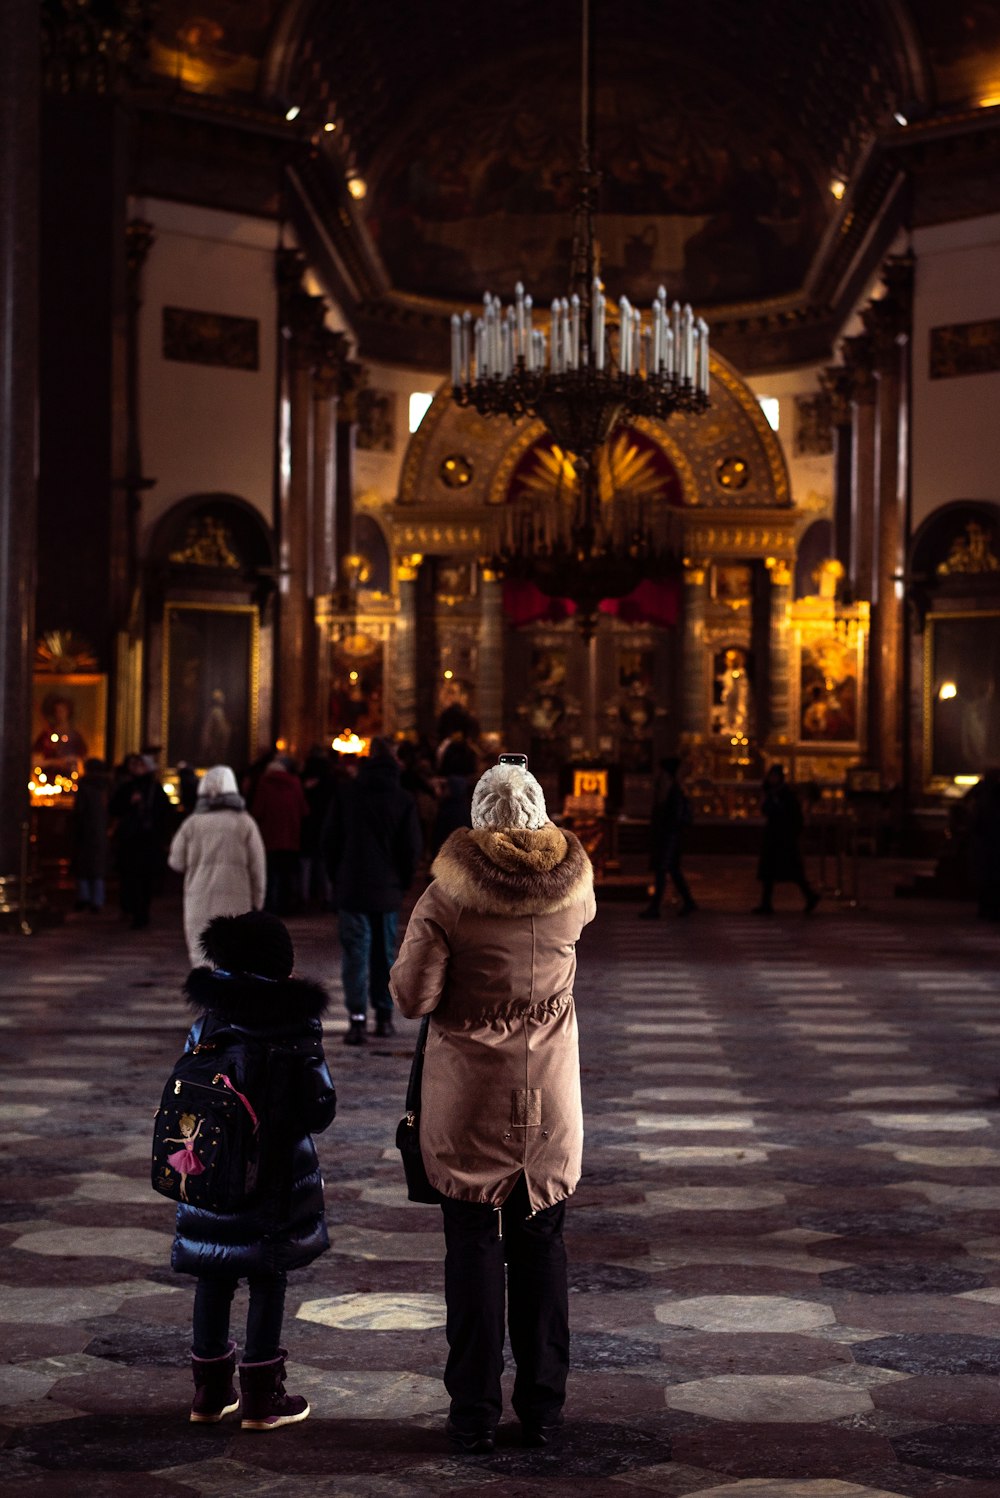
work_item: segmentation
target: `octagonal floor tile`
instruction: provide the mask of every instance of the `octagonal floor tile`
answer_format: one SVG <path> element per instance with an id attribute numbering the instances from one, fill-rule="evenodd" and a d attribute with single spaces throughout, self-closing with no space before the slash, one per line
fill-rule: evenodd
<path id="1" fill-rule="evenodd" d="M 832 1308 L 826 1305 L 774 1296 L 750 1296 L 716 1295 L 660 1303 L 654 1310 L 655 1319 L 662 1324 L 694 1327 L 706 1331 L 731 1332 L 790 1332 L 811 1330 L 834 1323 L 835 1317 Z"/>
<path id="2" fill-rule="evenodd" d="M 874 1406 L 868 1391 L 804 1375 L 736 1375 L 727 1374 L 669 1387 L 664 1394 L 669 1407 L 715 1419 L 772 1423 L 815 1423 L 872 1411 Z"/>

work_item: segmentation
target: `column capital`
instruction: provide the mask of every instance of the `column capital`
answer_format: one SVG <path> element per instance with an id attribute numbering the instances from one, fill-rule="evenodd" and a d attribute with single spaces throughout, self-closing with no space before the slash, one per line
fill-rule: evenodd
<path id="1" fill-rule="evenodd" d="M 851 397 L 855 404 L 871 403 L 874 399 L 875 381 L 875 353 L 873 340 L 867 332 L 842 340 L 841 349 L 844 365 L 848 369 L 851 382 Z"/>
<path id="2" fill-rule="evenodd" d="M 315 343 L 316 358 L 313 373 L 313 387 L 315 396 L 321 400 L 329 400 L 341 394 L 344 368 L 348 361 L 347 355 L 348 347 L 346 334 L 325 328 L 320 330 Z"/>
<path id="3" fill-rule="evenodd" d="M 851 421 L 851 406 L 854 390 L 854 374 L 848 366 L 842 363 L 825 367 L 820 373 L 819 378 L 820 387 L 829 402 L 830 410 L 830 419 L 833 426 L 849 426 Z"/>

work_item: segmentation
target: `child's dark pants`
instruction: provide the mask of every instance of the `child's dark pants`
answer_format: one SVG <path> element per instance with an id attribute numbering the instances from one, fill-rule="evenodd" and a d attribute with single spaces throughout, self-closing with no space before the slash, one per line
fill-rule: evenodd
<path id="1" fill-rule="evenodd" d="M 279 1356 L 287 1276 L 281 1272 L 270 1275 L 252 1275 L 248 1277 L 249 1302 L 243 1363 L 261 1363 L 270 1361 Z M 198 1276 L 193 1313 L 193 1353 L 198 1358 L 211 1359 L 225 1356 L 228 1350 L 231 1304 L 240 1277 L 236 1275 Z"/>

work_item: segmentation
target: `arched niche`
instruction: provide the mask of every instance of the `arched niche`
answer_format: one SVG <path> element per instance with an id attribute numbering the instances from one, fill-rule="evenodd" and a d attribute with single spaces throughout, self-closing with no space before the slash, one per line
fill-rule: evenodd
<path id="1" fill-rule="evenodd" d="M 146 662 L 143 714 L 146 740 L 161 745 L 163 765 L 173 768 L 181 759 L 204 769 L 209 762 L 225 761 L 244 769 L 270 741 L 273 691 L 273 597 L 277 574 L 274 538 L 256 508 L 240 497 L 222 492 L 191 495 L 164 513 L 151 532 L 145 560 Z"/>
<path id="2" fill-rule="evenodd" d="M 276 557 L 274 537 L 256 507 L 238 496 L 225 493 L 205 493 L 188 496 L 162 515 L 151 532 L 146 555 L 146 569 L 150 584 L 156 589 L 212 587 L 240 591 L 251 588 L 262 607 L 274 585 Z"/>

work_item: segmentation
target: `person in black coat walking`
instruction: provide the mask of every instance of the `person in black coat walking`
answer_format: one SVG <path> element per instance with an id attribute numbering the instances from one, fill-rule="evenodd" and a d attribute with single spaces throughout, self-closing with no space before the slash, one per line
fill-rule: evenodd
<path id="1" fill-rule="evenodd" d="M 777 882 L 793 882 L 802 891 L 805 913 L 812 913 L 821 897 L 807 882 L 800 846 L 803 818 L 798 798 L 786 782 L 783 767 L 774 764 L 767 772 L 762 789 L 761 809 L 766 821 L 757 875 L 762 887 L 761 901 L 752 913 L 764 915 L 773 915 L 773 888 Z"/>
<path id="2" fill-rule="evenodd" d="M 212 965 L 193 969 L 184 990 L 199 1015 L 188 1037 L 186 1051 L 217 1042 L 224 1031 L 266 1048 L 266 1095 L 255 1100 L 261 1121 L 263 1148 L 258 1189 L 250 1204 L 239 1210 L 215 1212 L 183 1201 L 178 1207 L 171 1263 L 175 1271 L 197 1276 L 193 1318 L 192 1368 L 196 1391 L 190 1419 L 213 1424 L 240 1406 L 233 1385 L 236 1349 L 229 1337 L 231 1303 L 240 1278 L 248 1279 L 249 1299 L 244 1357 L 239 1369 L 244 1429 L 267 1430 L 304 1419 L 310 1411 L 306 1399 L 284 1393 L 284 1352 L 280 1347 L 287 1273 L 310 1263 L 329 1248 L 320 1167 L 311 1135 L 328 1127 L 336 1113 L 336 1092 L 323 1054 L 321 1019 L 329 997 L 319 984 L 291 976 L 295 957 L 288 931 L 278 918 L 261 912 L 212 919 L 202 935 L 203 950 Z"/>
<path id="3" fill-rule="evenodd" d="M 171 804 L 150 763 L 144 755 L 130 755 L 127 764 L 127 775 L 112 794 L 108 812 L 115 823 L 113 838 L 120 885 L 119 897 L 123 914 L 131 917 L 132 929 L 141 929 L 149 925 L 149 911 L 157 879 L 165 864 L 166 847 L 172 814 Z"/>
<path id="4" fill-rule="evenodd" d="M 368 1001 L 375 1011 L 377 1036 L 386 1038 L 394 1033 L 388 977 L 395 955 L 398 914 L 406 891 L 413 879 L 423 847 L 415 799 L 400 786 L 400 765 L 390 741 L 375 737 L 354 781 L 342 783 L 331 801 L 323 831 L 323 847 L 334 893 L 342 952 L 342 979 L 349 1026 L 343 1041 L 351 1046 L 365 1044 Z"/>
<path id="5" fill-rule="evenodd" d="M 85 772 L 78 782 L 71 822 L 73 851 L 72 864 L 77 883 L 77 897 L 75 909 L 100 913 L 104 906 L 108 860 L 108 840 L 110 780 L 104 759 L 88 758 L 85 762 Z"/>
<path id="6" fill-rule="evenodd" d="M 690 803 L 680 784 L 681 761 L 677 756 L 661 759 L 651 823 L 651 866 L 655 879 L 654 892 L 647 907 L 639 914 L 642 919 L 658 919 L 668 879 L 672 878 L 681 902 L 680 915 L 686 916 L 698 909 L 681 868 L 683 830 L 693 821 Z"/>

